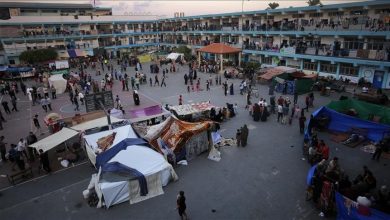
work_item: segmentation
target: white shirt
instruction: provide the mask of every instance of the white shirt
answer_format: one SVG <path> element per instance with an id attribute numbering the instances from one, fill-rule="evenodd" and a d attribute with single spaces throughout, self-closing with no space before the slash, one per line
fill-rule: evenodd
<path id="1" fill-rule="evenodd" d="M 17 146 L 17 151 L 24 151 L 25 149 L 26 142 L 23 140 L 24 141 L 19 141 L 18 145 Z"/>
<path id="2" fill-rule="evenodd" d="M 283 113 L 283 107 L 280 105 L 278 105 L 277 109 L 278 107 L 278 113 Z"/>

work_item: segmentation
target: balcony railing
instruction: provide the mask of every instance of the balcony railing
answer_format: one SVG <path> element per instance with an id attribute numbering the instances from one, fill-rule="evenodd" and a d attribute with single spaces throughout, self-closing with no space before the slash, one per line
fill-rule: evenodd
<path id="1" fill-rule="evenodd" d="M 249 44 L 251 45 L 245 44 L 242 49 L 249 50 L 275 52 L 280 53 L 281 56 L 285 55 L 289 55 L 298 54 L 320 56 L 337 57 L 350 58 L 370 60 L 383 61 L 390 61 L 390 50 L 378 50 L 356 49 L 358 50 L 350 49 L 352 50 L 346 49 L 333 49 L 325 46 L 319 47 L 284 47 L 280 48 L 276 45 L 271 45 Z"/>

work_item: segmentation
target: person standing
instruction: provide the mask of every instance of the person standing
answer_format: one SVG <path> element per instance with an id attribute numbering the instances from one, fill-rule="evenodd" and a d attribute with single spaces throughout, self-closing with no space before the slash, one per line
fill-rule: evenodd
<path id="1" fill-rule="evenodd" d="M 40 103 L 45 112 L 47 112 L 48 111 L 47 106 L 46 100 L 43 96 L 42 99 L 41 98 Z"/>
<path id="2" fill-rule="evenodd" d="M 178 196 L 177 197 L 177 208 L 179 215 L 180 216 L 182 220 L 185 218 L 186 219 L 188 219 L 186 212 L 186 203 L 185 201 L 186 199 L 184 195 L 184 191 L 180 191 Z"/>
<path id="3" fill-rule="evenodd" d="M 372 160 L 377 160 L 378 162 L 380 158 L 383 150 L 382 151 L 383 147 L 383 141 L 380 141 L 379 143 L 375 145 L 376 149 L 375 147 L 375 151 L 372 157 Z"/>
<path id="4" fill-rule="evenodd" d="M 27 145 L 29 146 L 37 142 L 38 140 L 36 136 L 35 136 L 33 132 L 29 132 L 29 135 L 27 137 Z M 35 148 L 29 147 L 27 147 L 29 156 L 30 157 L 30 161 L 33 162 L 35 159 L 34 154 L 36 154 L 37 153 Z"/>
<path id="5" fill-rule="evenodd" d="M 164 85 L 166 88 L 165 77 L 164 75 L 162 78 L 161 87 Z"/>
<path id="6" fill-rule="evenodd" d="M 0 138 L 0 150 L 1 158 L 3 162 L 6 162 L 7 160 L 5 156 L 6 154 L 6 143 L 4 142 L 4 138 L 6 137 L 2 136 Z"/>
<path id="7" fill-rule="evenodd" d="M 277 122 L 282 121 L 283 121 L 283 106 L 280 104 L 278 104 L 277 109 L 278 114 L 277 118 Z"/>
<path id="8" fill-rule="evenodd" d="M 24 155 L 27 160 L 29 159 L 27 155 L 26 148 L 26 139 L 25 141 L 22 137 L 18 143 L 17 148 L 18 153 L 22 156 Z"/>
<path id="9" fill-rule="evenodd" d="M 78 100 L 78 96 L 74 96 L 73 102 L 75 106 L 74 112 L 75 111 L 79 111 L 79 105 Z"/>
<path id="10" fill-rule="evenodd" d="M 52 99 L 56 99 L 56 89 L 52 84 L 51 89 Z"/>
<path id="11" fill-rule="evenodd" d="M 40 124 L 38 119 L 38 115 L 36 114 L 33 119 L 33 123 L 36 129 L 36 131 L 37 131 L 41 132 L 41 135 L 43 135 L 43 132 L 42 134 Z"/>
<path id="12" fill-rule="evenodd" d="M 153 86 L 153 81 L 151 76 L 149 79 L 150 88 L 151 87 Z"/>
<path id="13" fill-rule="evenodd" d="M 12 107 L 12 111 L 14 111 L 18 112 L 17 107 L 17 101 L 16 97 L 12 97 L 11 99 Z"/>
<path id="14" fill-rule="evenodd" d="M 210 91 L 210 83 L 208 79 L 206 82 L 206 91 Z"/>
<path id="15" fill-rule="evenodd" d="M 134 104 L 138 106 L 139 104 L 140 106 L 140 101 L 138 91 L 136 90 L 133 91 L 133 96 Z"/>
<path id="16" fill-rule="evenodd" d="M 159 86 L 159 82 L 158 75 L 155 75 L 155 80 L 154 87 L 157 83 L 157 86 Z"/>
<path id="17" fill-rule="evenodd" d="M 182 95 L 179 95 L 179 105 L 182 105 L 183 104 L 183 100 Z"/>
<path id="18" fill-rule="evenodd" d="M 224 95 L 227 96 L 228 85 L 226 81 L 223 85 L 224 89 Z"/>
<path id="19" fill-rule="evenodd" d="M 294 95 L 294 99 L 293 100 L 294 104 L 297 104 L 298 98 L 298 93 L 296 89 L 295 88 Z"/>
<path id="20" fill-rule="evenodd" d="M 188 75 L 186 73 L 184 76 L 185 85 L 189 84 L 188 83 Z"/>
<path id="21" fill-rule="evenodd" d="M 80 91 L 78 95 L 81 105 L 84 105 L 84 96 L 82 92 Z"/>
<path id="22" fill-rule="evenodd" d="M 241 143 L 241 134 L 242 136 L 241 132 L 241 128 L 239 129 L 237 129 L 236 135 L 237 147 L 240 147 Z"/>
<path id="23" fill-rule="evenodd" d="M 138 90 L 139 90 L 140 80 L 139 76 L 138 78 L 137 76 L 135 79 L 135 85 L 137 89 Z"/>
<path id="24" fill-rule="evenodd" d="M 42 149 L 39 149 L 40 157 L 40 162 L 42 166 L 43 169 L 48 173 L 52 172 L 51 171 L 49 159 L 47 150 L 46 153 L 45 151 L 44 153 Z"/>
<path id="25" fill-rule="evenodd" d="M 46 99 L 46 103 L 47 107 L 50 111 L 52 111 L 51 102 L 51 100 L 48 96 Z"/>
<path id="26" fill-rule="evenodd" d="M 241 128 L 241 143 L 244 148 L 247 144 L 247 140 L 249 133 L 249 131 L 246 124 Z"/>
<path id="27" fill-rule="evenodd" d="M 300 133 L 303 134 L 304 132 L 305 125 L 306 119 L 305 114 L 304 116 L 304 111 L 301 111 L 301 115 L 299 119 L 299 121 Z"/>
<path id="28" fill-rule="evenodd" d="M 4 100 L 1 104 L 3 105 L 4 110 L 6 113 L 7 114 L 11 114 L 11 112 L 8 105 L 8 102 Z"/>

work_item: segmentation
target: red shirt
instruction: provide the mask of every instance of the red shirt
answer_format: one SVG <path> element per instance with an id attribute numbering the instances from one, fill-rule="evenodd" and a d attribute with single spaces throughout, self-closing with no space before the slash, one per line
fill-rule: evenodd
<path id="1" fill-rule="evenodd" d="M 323 159 L 324 159 L 328 160 L 329 156 L 329 147 L 325 145 L 321 147 L 321 152 Z"/>

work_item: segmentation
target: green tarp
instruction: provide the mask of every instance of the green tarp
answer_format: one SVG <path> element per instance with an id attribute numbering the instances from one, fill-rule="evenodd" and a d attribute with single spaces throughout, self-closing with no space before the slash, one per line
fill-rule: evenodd
<path id="1" fill-rule="evenodd" d="M 277 85 L 276 91 L 278 92 L 282 92 L 283 90 L 283 81 L 287 82 L 288 86 L 287 90 L 287 94 L 293 95 L 296 90 L 299 96 L 300 95 L 310 92 L 313 84 L 314 84 L 314 80 L 310 78 L 295 78 L 290 75 L 292 74 L 287 73 L 283 73 L 283 74 L 276 76 L 278 77 L 273 77 L 273 85 Z"/>
<path id="2" fill-rule="evenodd" d="M 58 70 L 49 72 L 51 73 L 51 75 L 64 74 L 69 74 L 69 70 L 67 69 L 63 70 Z"/>
<path id="3" fill-rule="evenodd" d="M 375 116 L 380 117 L 380 123 L 386 124 L 390 124 L 390 108 L 385 107 L 380 105 L 373 104 L 353 99 L 348 99 L 344 100 L 338 101 L 333 101 L 326 106 L 327 107 L 341 113 L 344 113 L 351 109 L 353 109 L 358 113 L 358 117 L 365 120 L 370 120 L 371 116 Z"/>

